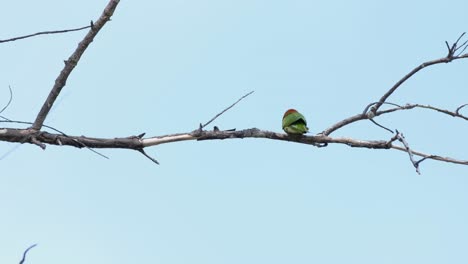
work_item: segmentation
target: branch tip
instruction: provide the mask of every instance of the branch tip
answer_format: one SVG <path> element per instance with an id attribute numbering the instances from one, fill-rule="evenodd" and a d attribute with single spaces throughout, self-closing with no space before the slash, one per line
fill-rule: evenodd
<path id="1" fill-rule="evenodd" d="M 19 263 L 19 264 L 23 264 L 25 262 L 27 253 L 33 248 L 37 246 L 37 244 L 34 244 L 32 245 L 26 249 L 23 253 L 23 256 Z"/>
<path id="2" fill-rule="evenodd" d="M 138 151 L 142 154 L 147 158 L 151 160 L 153 162 L 158 165 L 160 165 L 160 163 L 155 159 L 150 156 L 145 152 L 143 148 L 138 149 L 136 150 Z"/>

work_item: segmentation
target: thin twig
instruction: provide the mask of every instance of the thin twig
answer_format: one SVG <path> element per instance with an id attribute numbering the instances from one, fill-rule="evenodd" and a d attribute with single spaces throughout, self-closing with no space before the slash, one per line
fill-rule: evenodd
<path id="1" fill-rule="evenodd" d="M 377 122 L 372 118 L 368 119 L 373 123 L 379 127 L 384 129 L 389 132 L 393 134 L 394 132 L 394 131 L 382 125 Z"/>
<path id="2" fill-rule="evenodd" d="M 415 163 L 416 166 L 419 166 L 420 163 L 427 159 L 433 158 L 437 156 L 435 155 L 431 155 L 424 157 L 420 159 L 420 160 Z"/>
<path id="3" fill-rule="evenodd" d="M 0 43 L 9 42 L 18 40 L 32 37 L 40 35 L 53 34 L 67 33 L 68 32 L 78 31 L 89 28 L 92 26 L 90 25 L 82 27 L 71 29 L 61 30 L 49 31 L 45 31 L 32 34 L 18 37 L 10 38 L 11 39 L 0 40 Z"/>
<path id="4" fill-rule="evenodd" d="M 40 130 L 50 110 L 62 89 L 66 84 L 67 79 L 77 64 L 83 54 L 94 38 L 97 34 L 111 17 L 119 2 L 119 0 L 110 0 L 99 19 L 91 27 L 91 28 L 82 41 L 79 43 L 77 48 L 65 63 L 64 67 L 57 78 L 53 87 L 44 103 L 33 124 L 32 129 L 36 130 Z"/>
<path id="5" fill-rule="evenodd" d="M 12 90 L 10 86 L 8 86 L 9 90 L 9 100 L 5 106 L 0 110 L 0 114 L 1 113 L 8 108 L 8 107 L 12 101 L 13 97 L 13 95 Z M 4 119 L 6 119 L 5 117 Z"/>
<path id="6" fill-rule="evenodd" d="M 20 262 L 19 263 L 19 264 L 23 264 L 25 261 L 26 260 L 26 256 L 29 250 L 30 250 L 36 246 L 37 246 L 37 244 L 33 244 L 24 251 L 23 256 Z"/>
<path id="7" fill-rule="evenodd" d="M 458 46 L 458 43 L 461 39 L 466 33 L 467 32 L 463 32 L 459 37 L 456 42 L 452 45 L 452 51 L 451 49 L 452 56 L 453 56 L 455 52 L 459 50 L 459 49 L 463 47 L 465 48 L 463 48 L 463 51 L 466 47 L 464 47 L 465 45 L 467 42 L 466 40 L 462 45 Z"/>
<path id="8" fill-rule="evenodd" d="M 468 105 L 468 104 L 464 104 L 460 106 L 456 109 L 455 113 L 458 115 L 460 115 L 459 112 L 461 109 Z"/>
<path id="9" fill-rule="evenodd" d="M 251 91 L 243 96 L 234 103 L 225 109 L 221 112 L 214 116 L 213 118 L 203 125 L 201 125 L 199 129 L 201 130 L 217 118 L 228 110 L 230 109 L 242 100 L 254 92 L 255 91 Z"/>

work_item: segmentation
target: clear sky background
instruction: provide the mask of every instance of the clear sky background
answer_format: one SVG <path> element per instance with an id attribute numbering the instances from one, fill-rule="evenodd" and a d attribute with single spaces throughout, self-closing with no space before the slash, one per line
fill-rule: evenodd
<path id="1" fill-rule="evenodd" d="M 38 242 L 28 255 L 27 264 L 140 263 L 361 263 L 465 263 L 468 259 L 468 167 L 433 161 L 422 162 L 422 175 L 417 175 L 406 154 L 400 151 L 356 149 L 334 144 L 320 149 L 307 145 L 261 139 L 171 143 L 146 150 L 162 164 L 158 166 L 133 150 L 100 150 L 111 159 L 107 160 L 85 149 L 48 146 L 46 152 L 33 145 L 0 144 L 0 263 L 18 263 L 25 248 Z M 307 117 L 312 135 L 336 122 L 362 111 L 367 104 L 377 100 L 400 78 L 421 62 L 446 56 L 445 40 L 452 42 L 468 28 L 467 1 L 264 1 L 258 0 L 144 1 L 121 1 L 112 19 L 97 36 L 73 72 L 46 123 L 69 134 L 111 138 L 146 133 L 151 136 L 192 131 L 250 90 L 256 92 L 212 123 L 222 129 L 254 127 L 280 132 L 282 115 L 287 108 L 297 108 Z M 0 106 L 7 102 L 9 84 L 14 92 L 14 101 L 2 115 L 15 120 L 33 121 L 63 65 L 86 32 L 59 34 L 0 44 Z M 43 1 L 7 1 L 0 8 L 1 39 L 42 31 L 81 27 L 98 18 L 108 0 L 74 1 L 47 0 Z M 377 118 L 381 123 L 401 131 L 415 150 L 467 159 L 467 122 L 426 110 L 412 110 Z M 414 103 L 428 104 L 452 110 L 468 101 L 468 59 L 427 68 L 406 83 L 388 100 L 397 104 Z M 389 139 L 390 134 L 367 121 L 354 124 L 332 135 L 363 139 Z"/>

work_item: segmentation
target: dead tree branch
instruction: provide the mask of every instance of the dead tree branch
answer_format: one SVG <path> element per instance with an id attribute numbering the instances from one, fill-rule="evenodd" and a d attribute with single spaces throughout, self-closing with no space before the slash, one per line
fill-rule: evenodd
<path id="1" fill-rule="evenodd" d="M 291 135 L 253 128 L 236 131 L 235 129 L 221 131 L 216 125 L 211 132 L 203 129 L 254 91 L 248 93 L 226 108 L 200 127 L 191 132 L 174 134 L 144 138 L 144 133 L 136 136 L 113 138 L 95 138 L 83 136 L 71 136 L 44 124 L 44 122 L 61 91 L 65 85 L 69 76 L 92 41 L 102 28 L 110 20 L 120 0 L 110 0 L 98 20 L 89 26 L 76 29 L 57 31 L 46 31 L 6 40 L 1 42 L 12 41 L 39 35 L 62 33 L 91 28 L 65 63 L 64 67 L 56 79 L 54 84 L 33 123 L 18 121 L 14 121 L 2 116 L 3 122 L 31 124 L 30 128 L 0 128 L 0 141 L 35 144 L 45 149 L 46 145 L 72 146 L 78 148 L 116 148 L 136 150 L 155 163 L 160 164 L 157 160 L 151 157 L 145 152 L 145 148 L 158 145 L 189 140 L 220 140 L 229 139 L 260 138 L 293 142 L 320 147 L 324 147 L 331 143 L 340 144 L 358 148 L 381 149 L 394 149 L 407 152 L 413 165 L 419 174 L 419 164 L 426 159 L 430 159 L 459 164 L 468 165 L 468 161 L 424 153 L 410 149 L 408 143 L 400 132 L 391 130 L 375 121 L 375 117 L 397 111 L 418 108 L 428 109 L 466 120 L 468 117 L 460 114 L 460 110 L 468 104 L 461 105 L 454 111 L 447 110 L 429 105 L 415 104 L 409 104 L 402 106 L 387 102 L 388 98 L 406 81 L 419 71 L 429 66 L 444 63 L 448 63 L 454 60 L 468 58 L 468 54 L 463 54 L 468 46 L 468 41 L 461 42 L 465 32 L 451 45 L 446 42 L 448 53 L 445 57 L 425 62 L 413 69 L 397 82 L 377 101 L 366 106 L 364 112 L 344 119 L 332 125 L 317 135 Z M 378 126 L 394 134 L 390 140 L 363 140 L 346 137 L 330 137 L 331 133 L 343 127 L 366 118 Z M 12 94 L 10 87 L 10 100 L 0 111 L 0 114 L 11 104 Z M 393 105 L 391 109 L 379 110 L 383 104 Z M 58 133 L 50 133 L 41 129 L 48 128 Z M 423 157 L 416 162 L 413 155 Z M 398 140 L 403 146 L 395 144 Z M 24 257 L 27 252 L 33 245 L 25 251 Z"/>
<path id="2" fill-rule="evenodd" d="M 445 42 L 447 46 L 448 50 L 447 56 L 442 58 L 430 61 L 425 62 L 415 68 L 406 75 L 391 87 L 370 110 L 374 113 L 378 112 L 377 111 L 388 98 L 392 94 L 406 81 L 419 71 L 427 67 L 432 65 L 444 63 L 448 63 L 458 59 L 468 58 L 468 54 L 462 54 L 466 48 L 468 43 L 466 41 L 459 46 L 459 42 L 466 33 L 462 33 L 460 37 L 450 46 L 447 41 Z M 456 52 L 460 50 L 461 48 L 461 52 L 459 54 L 455 55 Z"/>
<path id="3" fill-rule="evenodd" d="M 32 129 L 36 130 L 40 130 L 48 114 L 56 99 L 65 85 L 68 78 L 70 74 L 73 70 L 79 61 L 81 57 L 94 38 L 110 18 L 115 10 L 120 0 L 111 0 L 106 7 L 103 12 L 99 19 L 93 25 L 83 40 L 79 43 L 77 48 L 65 63 L 64 67 L 57 78 L 53 87 L 44 103 L 33 124 Z"/>
<path id="4" fill-rule="evenodd" d="M 296 136 L 253 128 L 236 131 L 210 131 L 202 130 L 201 132 L 197 130 L 187 133 L 181 133 L 145 138 L 138 136 L 133 136 L 117 138 L 93 138 L 81 136 L 66 136 L 45 132 L 37 133 L 37 131 L 30 129 L 16 129 L 4 128 L 0 130 L 0 141 L 16 142 L 23 143 L 35 143 L 31 141 L 31 134 L 35 135 L 37 140 L 46 144 L 81 148 L 85 145 L 91 148 L 109 148 L 132 149 L 141 152 L 141 149 L 152 146 L 176 142 L 191 140 L 218 140 L 231 139 L 260 138 L 293 142 L 310 145 L 331 144 L 329 143 L 341 144 L 357 148 L 382 149 L 394 149 L 406 151 L 406 149 L 392 143 L 396 140 L 362 140 L 344 137 L 335 138 L 323 135 L 309 136 Z M 468 165 L 468 161 L 442 157 L 413 151 L 414 155 L 452 163 Z"/>

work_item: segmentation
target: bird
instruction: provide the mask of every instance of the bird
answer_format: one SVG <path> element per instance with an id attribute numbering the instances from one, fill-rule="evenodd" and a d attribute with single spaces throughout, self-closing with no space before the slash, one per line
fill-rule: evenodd
<path id="1" fill-rule="evenodd" d="M 282 121 L 282 127 L 284 131 L 288 134 L 299 135 L 304 134 L 308 132 L 307 122 L 304 116 L 296 110 L 294 109 L 289 109 L 284 113 Z"/>

